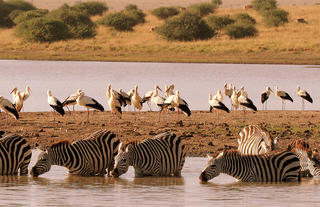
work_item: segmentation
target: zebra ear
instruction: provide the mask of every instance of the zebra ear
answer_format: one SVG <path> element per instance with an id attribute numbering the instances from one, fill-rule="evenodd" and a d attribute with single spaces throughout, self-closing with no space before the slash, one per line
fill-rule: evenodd
<path id="1" fill-rule="evenodd" d="M 273 140 L 273 144 L 276 144 L 274 145 L 278 144 L 278 137 L 275 137 Z"/>
<path id="2" fill-rule="evenodd" d="M 127 152 L 131 150 L 132 150 L 133 146 L 131 142 L 130 144 L 128 144 L 125 151 Z"/>
<path id="3" fill-rule="evenodd" d="M 118 147 L 118 151 L 121 151 L 123 143 L 121 142 Z"/>
<path id="4" fill-rule="evenodd" d="M 207 158 L 210 159 L 214 157 L 209 154 L 207 154 Z"/>

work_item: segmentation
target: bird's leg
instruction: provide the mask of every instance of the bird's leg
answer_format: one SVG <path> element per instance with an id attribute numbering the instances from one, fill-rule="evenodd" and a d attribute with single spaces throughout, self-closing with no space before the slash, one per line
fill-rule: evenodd
<path id="1" fill-rule="evenodd" d="M 302 109 L 304 112 L 304 99 L 302 97 Z"/>
<path id="2" fill-rule="evenodd" d="M 158 122 L 160 122 L 160 119 L 162 110 L 159 110 L 159 113 Z"/>
<path id="3" fill-rule="evenodd" d="M 69 112 L 69 113 L 71 117 L 71 112 L 68 107 L 69 106 L 66 106 Z"/>
<path id="4" fill-rule="evenodd" d="M 151 111 L 152 111 L 149 101 L 147 101 L 147 104 L 150 110 Z"/>
<path id="5" fill-rule="evenodd" d="M 89 124 L 89 109 L 87 109 L 87 121 Z"/>
<path id="6" fill-rule="evenodd" d="M 178 117 L 178 122 L 180 119 L 180 109 L 178 107 L 177 111 Z"/>
<path id="7" fill-rule="evenodd" d="M 8 123 L 7 112 L 6 115 L 6 128 L 8 128 Z"/>
<path id="8" fill-rule="evenodd" d="M 73 113 L 75 111 L 74 106 L 73 104 Z"/>

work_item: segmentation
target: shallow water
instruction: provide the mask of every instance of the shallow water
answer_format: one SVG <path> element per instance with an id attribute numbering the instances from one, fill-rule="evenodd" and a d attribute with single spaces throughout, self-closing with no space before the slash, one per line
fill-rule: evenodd
<path id="1" fill-rule="evenodd" d="M 14 86 L 18 87 L 20 91 L 24 91 L 27 84 L 31 86 L 32 94 L 28 101 L 25 102 L 25 111 L 49 111 L 51 109 L 47 103 L 47 89 L 51 89 L 54 96 L 62 100 L 72 94 L 79 88 L 83 89 L 87 95 L 93 97 L 99 102 L 108 110 L 107 101 L 105 92 L 108 83 L 111 83 L 113 88 L 117 90 L 121 88 L 128 92 L 135 85 L 139 86 L 139 93 L 142 97 L 147 91 L 153 90 L 154 84 L 158 84 L 163 90 L 165 84 L 175 84 L 176 88 L 180 90 L 181 96 L 188 102 L 189 106 L 192 110 L 208 110 L 208 93 L 215 94 L 217 90 L 222 90 L 224 83 L 232 83 L 238 88 L 244 86 L 250 97 L 258 108 L 261 109 L 260 98 L 261 91 L 264 91 L 266 86 L 270 86 L 274 90 L 277 85 L 280 90 L 284 90 L 290 94 L 294 101 L 286 104 L 286 109 L 291 110 L 297 110 L 301 109 L 301 98 L 296 95 L 296 86 L 299 85 L 310 93 L 314 100 L 313 104 L 306 103 L 305 109 L 315 110 L 319 108 L 320 96 L 320 91 L 318 84 L 320 73 L 319 68 L 300 65 L 277 65 L 233 64 L 197 64 L 175 63 L 149 63 L 103 62 L 59 61 L 32 61 L 10 60 L 0 60 L 0 66 L 1 72 L 0 81 L 1 85 L 0 90 L 0 94 L 6 98 L 11 99 L 11 91 Z M 272 94 L 268 102 L 268 109 L 273 110 L 281 110 L 281 100 Z M 230 108 L 230 100 L 226 96 L 223 102 Z"/>
<path id="2" fill-rule="evenodd" d="M 237 182 L 234 178 L 222 174 L 206 184 L 201 184 L 198 179 L 199 174 L 206 164 L 207 158 L 187 158 L 182 174 L 182 178 L 156 178 L 152 177 L 142 178 L 134 178 L 133 168 L 129 168 L 129 172 L 119 178 L 97 177 L 89 177 L 69 176 L 65 168 L 54 165 L 51 171 L 37 178 L 33 178 L 29 176 L 0 176 L 0 206 L 114 206 L 239 206 L 281 206 L 317 206 L 320 201 L 319 195 L 320 185 L 320 179 L 305 179 L 300 183 L 266 184 L 260 184 L 254 183 L 248 184 Z M 33 166 L 35 158 L 39 152 L 33 151 L 32 162 L 29 167 Z"/>

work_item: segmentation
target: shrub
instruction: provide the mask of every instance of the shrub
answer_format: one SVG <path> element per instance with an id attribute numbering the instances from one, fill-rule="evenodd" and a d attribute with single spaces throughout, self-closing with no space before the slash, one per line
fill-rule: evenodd
<path id="1" fill-rule="evenodd" d="M 144 12 L 142 10 L 138 9 L 139 8 L 135 5 L 129 4 L 131 5 L 126 6 L 126 9 L 123 11 L 125 15 L 126 15 L 134 19 L 135 19 L 136 23 L 137 24 L 146 22 L 145 21 L 145 16 L 146 16 Z"/>
<path id="2" fill-rule="evenodd" d="M 14 19 L 26 11 L 20 10 L 13 10 L 8 16 L 9 19 L 13 22 L 14 22 Z"/>
<path id="3" fill-rule="evenodd" d="M 253 0 L 251 3 L 251 4 L 253 8 L 254 9 L 260 13 L 266 11 L 264 10 L 276 9 L 277 7 L 277 1 L 275 0 Z"/>
<path id="4" fill-rule="evenodd" d="M 24 12 L 23 13 L 19 15 L 15 18 L 13 20 L 15 24 L 18 24 L 31 19 L 36 18 L 42 17 L 47 14 L 48 14 L 49 11 L 46 9 L 38 9 L 36 10 L 32 10 Z"/>
<path id="5" fill-rule="evenodd" d="M 233 23 L 235 24 L 231 24 L 227 26 L 226 25 L 225 31 L 228 36 L 232 39 L 236 39 L 241 38 L 255 36 L 258 32 L 255 27 L 251 24 L 237 23 Z"/>
<path id="6" fill-rule="evenodd" d="M 201 17 L 193 13 L 185 12 L 179 16 L 168 19 L 164 24 L 157 29 L 156 30 L 159 34 L 163 36 L 169 40 L 190 41 L 200 39 L 208 39 L 215 35 L 215 33 Z"/>
<path id="7" fill-rule="evenodd" d="M 220 30 L 226 27 L 226 26 L 235 22 L 235 20 L 229 17 L 231 16 L 227 15 L 223 16 L 218 16 L 210 15 L 206 20 L 208 25 L 214 30 Z"/>
<path id="8" fill-rule="evenodd" d="M 263 15 L 263 21 L 269 26 L 273 26 L 277 27 L 281 25 L 283 25 L 288 22 L 288 17 L 289 13 L 286 11 L 281 9 L 274 9 L 266 11 L 265 11 Z"/>
<path id="9" fill-rule="evenodd" d="M 80 3 L 72 7 L 72 9 L 77 10 L 81 12 L 85 12 L 87 15 L 92 16 L 97 15 L 101 15 L 105 12 L 109 10 L 108 9 L 107 5 L 103 2 L 97 2 L 94 1 L 90 2 L 86 2 Z"/>
<path id="10" fill-rule="evenodd" d="M 96 35 L 96 28 L 95 24 L 91 21 L 90 17 L 85 13 L 87 12 L 80 12 L 76 10 L 71 9 L 68 5 L 63 5 L 63 6 L 53 11 L 48 14 L 48 17 L 59 20 L 65 23 L 71 35 L 71 38 L 85 38 L 92 37 Z"/>
<path id="11" fill-rule="evenodd" d="M 173 7 L 159 7 L 161 8 L 157 8 L 153 10 L 152 11 L 151 13 L 155 16 L 160 19 L 166 19 L 168 18 L 179 14 L 179 10 L 177 8 Z"/>
<path id="12" fill-rule="evenodd" d="M 245 24 L 256 24 L 256 20 L 248 14 L 246 13 L 242 13 L 235 15 L 234 19 L 238 22 L 241 22 Z"/>
<path id="13" fill-rule="evenodd" d="M 214 12 L 214 10 L 216 7 L 217 6 L 211 3 L 200 3 L 198 4 L 194 4 L 188 7 L 187 9 L 188 11 L 196 14 L 202 17 Z"/>
<path id="14" fill-rule="evenodd" d="M 51 42 L 65 39 L 69 37 L 68 30 L 67 26 L 61 21 L 52 19 L 44 18 L 35 18 L 28 21 L 23 22 L 16 27 L 15 33 L 17 36 L 29 41 L 44 42 Z"/>
<path id="15" fill-rule="evenodd" d="M 103 25 L 111 27 L 119 31 L 129 31 L 133 30 L 133 25 L 134 27 L 137 23 L 136 20 L 122 12 L 115 12 L 101 18 L 97 23 Z"/>
<path id="16" fill-rule="evenodd" d="M 211 1 L 212 3 L 213 4 L 217 7 L 221 5 L 222 4 L 222 0 L 213 0 Z"/>
<path id="17" fill-rule="evenodd" d="M 21 0 L 10 0 L 6 1 L 0 0 L 0 27 L 10 27 L 14 26 L 14 24 L 12 20 L 9 16 L 12 11 L 16 10 L 20 10 L 25 11 L 32 10 L 36 9 L 32 4 Z"/>

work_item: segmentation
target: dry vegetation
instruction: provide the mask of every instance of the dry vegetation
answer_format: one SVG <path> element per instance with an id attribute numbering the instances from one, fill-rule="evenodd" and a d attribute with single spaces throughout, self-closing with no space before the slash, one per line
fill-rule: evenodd
<path id="1" fill-rule="evenodd" d="M 0 119 L 0 130 L 3 130 L 16 133 L 26 137 L 32 146 L 38 145 L 43 148 L 50 144 L 63 140 L 68 140 L 73 141 L 82 139 L 86 137 L 97 130 L 104 129 L 110 130 L 117 134 L 122 142 L 126 142 L 132 140 L 141 140 L 152 137 L 156 134 L 167 131 L 175 133 L 178 135 L 185 135 L 186 139 L 187 151 L 189 156 L 204 156 L 208 153 L 217 153 L 224 149 L 225 145 L 230 146 L 237 146 L 238 134 L 243 127 L 251 124 L 255 124 L 262 127 L 270 133 L 272 137 L 279 137 L 280 148 L 285 148 L 293 139 L 302 139 L 308 142 L 312 148 L 320 146 L 320 124 L 320 111 L 260 111 L 256 113 L 248 112 L 246 121 L 243 120 L 243 111 L 233 111 L 229 114 L 225 113 L 221 113 L 218 121 L 215 114 L 203 111 L 192 111 L 192 117 L 180 116 L 181 120 L 177 121 L 176 113 L 170 114 L 167 124 L 164 118 L 161 122 L 158 122 L 158 112 L 143 112 L 135 114 L 131 112 L 124 112 L 122 120 L 116 121 L 110 112 L 94 112 L 90 118 L 90 123 L 84 123 L 87 114 L 83 111 L 71 116 L 68 114 L 64 117 L 58 116 L 57 122 L 53 122 L 52 114 L 48 112 L 29 112 L 21 113 L 21 119 L 16 121 L 9 118 L 9 126 L 5 129 L 4 116 Z"/>
<path id="2" fill-rule="evenodd" d="M 289 21 L 284 27 L 274 28 L 265 27 L 261 22 L 261 17 L 253 10 L 246 11 L 258 21 L 257 28 L 260 34 L 256 37 L 237 40 L 230 40 L 226 35 L 221 34 L 207 41 L 181 42 L 170 42 L 162 38 L 155 33 L 149 31 L 152 26 L 162 25 L 162 21 L 157 19 L 148 12 L 146 18 L 146 24 L 135 26 L 133 32 L 118 32 L 112 29 L 100 26 L 98 29 L 98 35 L 92 39 L 60 41 L 61 42 L 39 44 L 20 41 L 13 35 L 14 29 L 0 29 L 0 59 L 34 59 L 65 60 L 90 60 L 113 61 L 130 61 L 197 62 L 251 63 L 273 63 L 296 64 L 320 64 L 320 33 L 319 29 L 320 19 L 320 6 L 314 5 L 312 6 L 291 6 L 281 7 L 290 12 Z M 242 9 L 221 8 L 217 10 L 216 15 L 233 14 L 244 12 Z M 298 18 L 304 18 L 309 24 L 299 24 L 294 21 Z"/>

